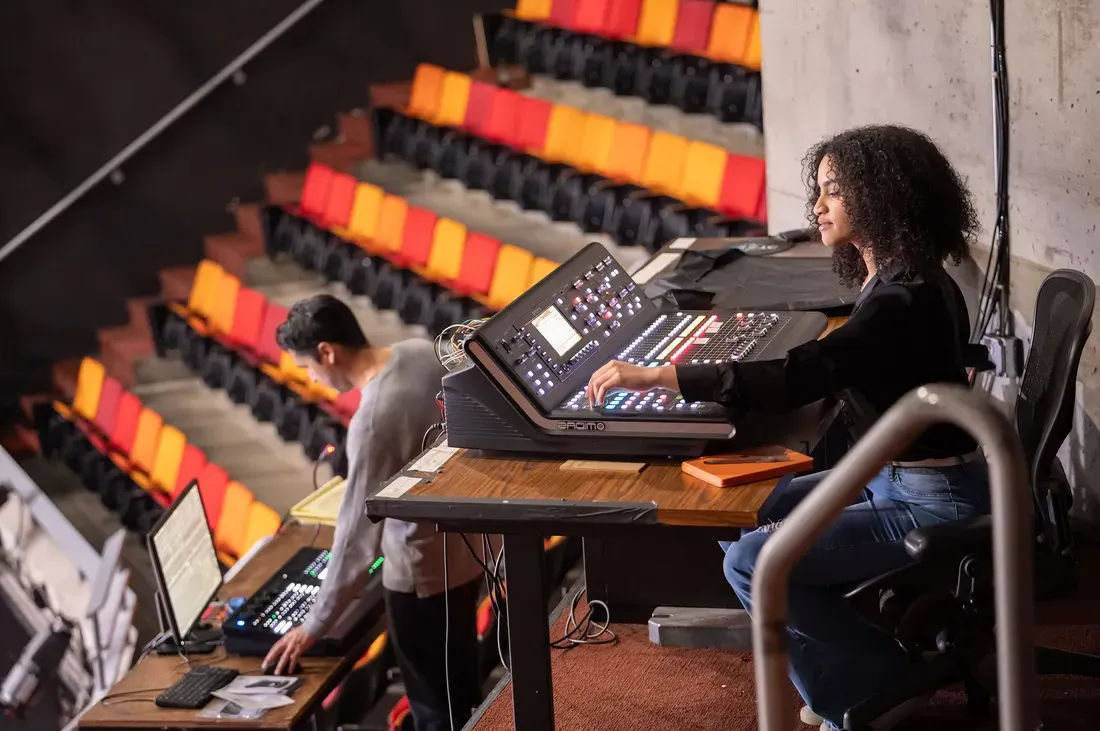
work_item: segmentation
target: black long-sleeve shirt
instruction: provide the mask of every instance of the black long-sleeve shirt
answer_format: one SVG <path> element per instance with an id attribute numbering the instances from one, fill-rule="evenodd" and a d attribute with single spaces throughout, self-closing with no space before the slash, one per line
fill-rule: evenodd
<path id="1" fill-rule="evenodd" d="M 959 288 L 941 267 L 922 273 L 907 272 L 895 274 L 879 273 L 864 287 L 847 322 L 823 338 L 791 349 L 785 359 L 676 366 L 681 393 L 687 401 L 712 401 L 736 408 L 751 408 L 763 411 L 788 411 L 827 397 L 843 398 L 852 439 L 860 439 L 873 423 L 903 396 L 919 386 L 942 382 L 964 384 L 968 382 L 962 354 L 970 332 L 965 302 Z M 896 458 L 904 462 L 964 455 L 975 450 L 976 442 L 963 431 L 950 425 L 933 425 Z"/>

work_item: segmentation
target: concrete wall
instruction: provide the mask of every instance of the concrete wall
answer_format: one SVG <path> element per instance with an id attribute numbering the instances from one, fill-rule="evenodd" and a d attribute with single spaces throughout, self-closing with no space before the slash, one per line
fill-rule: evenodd
<path id="1" fill-rule="evenodd" d="M 806 149 L 821 137 L 858 124 L 896 121 L 925 131 L 935 138 L 969 181 L 984 225 L 989 230 L 994 192 L 989 3 L 969 0 L 768 0 L 761 5 L 769 221 L 774 231 L 791 228 L 804 222 L 804 199 L 799 162 Z M 1006 44 L 1011 103 L 1010 177 L 1013 304 L 1026 324 L 1031 320 L 1037 287 L 1049 270 L 1070 266 L 1100 281 L 1100 109 L 1100 0 L 1013 0 L 1007 3 Z M 1100 444 L 1095 424 L 1100 422 L 1100 353 L 1093 337 L 1080 368 L 1078 424 L 1062 454 L 1076 486 L 1078 516 L 1100 524 Z M 975 252 L 975 259 L 984 265 L 986 252 Z"/>

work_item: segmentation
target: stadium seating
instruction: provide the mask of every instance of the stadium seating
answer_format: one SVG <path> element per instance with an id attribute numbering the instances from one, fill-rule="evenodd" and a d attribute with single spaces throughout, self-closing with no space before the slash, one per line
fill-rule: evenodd
<path id="1" fill-rule="evenodd" d="M 514 201 L 525 208 L 544 212 L 554 220 L 574 223 L 586 232 L 611 235 L 621 245 L 641 244 L 651 251 L 678 237 L 743 235 L 762 231 L 764 196 L 764 160 L 731 153 L 715 145 L 537 99 L 471 79 L 462 123 L 452 127 L 463 99 L 447 97 L 449 90 L 467 87 L 445 82 L 459 75 L 422 63 L 414 78 L 409 104 L 403 109 L 377 107 L 372 111 L 380 139 L 379 153 L 460 181 L 466 188 L 485 190 L 497 198 Z"/>
<path id="2" fill-rule="evenodd" d="M 638 96 L 653 104 L 670 104 L 689 113 L 709 113 L 726 122 L 746 122 L 762 128 L 759 13 L 756 9 L 739 4 L 694 0 L 546 0 L 518 3 L 514 12 L 483 16 L 490 47 L 490 60 L 494 66 L 519 65 L 529 72 L 610 90 L 620 96 Z"/>
<path id="3" fill-rule="evenodd" d="M 167 507 L 193 480 L 197 481 L 221 560 L 229 566 L 256 541 L 279 530 L 280 516 L 254 498 L 247 488 L 231 480 L 225 470 L 207 460 L 205 454 L 178 429 L 165 423 L 158 413 L 144 406 L 134 394 L 123 390 L 118 380 L 106 375 L 101 361 L 84 357 L 78 373 L 76 391 L 71 404 L 54 403 L 55 417 L 47 424 L 39 439 L 46 457 L 59 456 L 108 507 L 117 513 L 127 528 L 143 536 Z"/>

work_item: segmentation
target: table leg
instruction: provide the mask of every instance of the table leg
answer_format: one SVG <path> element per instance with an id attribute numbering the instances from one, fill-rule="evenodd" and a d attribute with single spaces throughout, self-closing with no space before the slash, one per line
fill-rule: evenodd
<path id="1" fill-rule="evenodd" d="M 543 584 L 543 540 L 540 536 L 504 534 L 503 538 L 507 592 L 509 652 L 515 731 L 552 731 L 554 727 L 553 695 L 549 640 L 549 622 L 548 603 Z"/>

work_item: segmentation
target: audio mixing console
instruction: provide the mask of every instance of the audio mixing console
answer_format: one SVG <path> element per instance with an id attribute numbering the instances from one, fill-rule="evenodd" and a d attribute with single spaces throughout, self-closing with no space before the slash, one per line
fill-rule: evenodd
<path id="1" fill-rule="evenodd" d="M 680 393 L 661 389 L 644 392 L 615 390 L 603 405 L 593 406 L 584 395 L 590 374 L 609 360 L 618 359 L 644 366 L 783 358 L 790 349 L 821 335 L 828 321 L 821 313 L 787 312 L 660 311 L 642 292 L 627 272 L 602 246 L 593 242 L 481 326 L 464 343 L 468 364 L 443 378 L 449 445 L 495 451 L 547 452 L 591 455 L 658 454 L 677 456 L 701 454 L 712 443 L 733 437 L 732 415 L 723 406 L 708 402 L 685 402 Z"/>
<path id="2" fill-rule="evenodd" d="M 303 622 L 312 607 L 327 573 L 331 552 L 323 549 L 302 548 L 280 570 L 222 623 L 226 651 L 240 655 L 265 655 L 273 644 L 290 630 Z M 346 654 L 362 637 L 366 625 L 376 623 L 383 613 L 380 575 L 374 577 L 382 563 L 381 557 L 370 570 L 373 577 L 366 589 L 337 620 L 327 635 L 319 640 L 307 654 L 337 656 Z"/>

